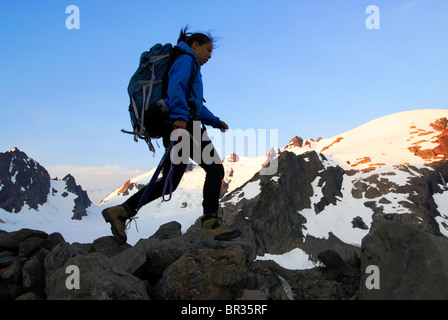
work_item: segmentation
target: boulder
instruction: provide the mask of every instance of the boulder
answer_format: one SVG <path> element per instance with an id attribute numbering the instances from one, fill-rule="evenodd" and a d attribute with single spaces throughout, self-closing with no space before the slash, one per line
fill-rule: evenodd
<path id="1" fill-rule="evenodd" d="M 89 252 L 97 252 L 102 253 L 108 257 L 111 258 L 120 253 L 131 247 L 132 246 L 126 243 L 124 244 L 120 244 L 111 236 L 106 236 L 94 240 L 91 245 L 89 249 Z"/>
<path id="2" fill-rule="evenodd" d="M 165 271 L 162 278 L 156 285 L 153 291 L 156 297 L 163 299 L 187 299 L 200 300 L 235 299 L 243 294 L 244 285 L 247 278 L 247 268 L 245 262 L 245 256 L 244 252 L 240 246 L 231 246 L 222 250 L 202 249 L 187 253 L 170 265 Z"/>
<path id="3" fill-rule="evenodd" d="M 43 249 L 39 253 L 35 255 L 30 259 L 25 262 L 21 270 L 22 274 L 22 284 L 25 291 L 29 293 L 32 293 L 38 297 L 44 297 L 45 279 L 43 263 L 43 260 L 48 252 L 48 250 Z"/>
<path id="4" fill-rule="evenodd" d="M 145 272 L 147 265 L 147 256 L 149 251 L 156 248 L 160 247 L 160 241 L 155 238 L 150 239 L 140 239 L 136 244 L 136 245 L 118 254 L 111 258 L 111 262 L 117 267 L 135 276 L 144 277 Z"/>
<path id="5" fill-rule="evenodd" d="M 100 253 L 91 253 L 87 254 L 80 254 L 68 259 L 66 263 L 54 273 L 47 275 L 45 292 L 48 300 L 145 300 L 149 299 L 146 291 L 146 284 L 141 280 L 118 268 L 104 255 Z M 79 288 L 74 288 L 66 285 L 70 275 L 68 266 L 75 266 L 79 271 Z"/>
<path id="6" fill-rule="evenodd" d="M 45 275 L 47 276 L 51 275 L 63 266 L 64 266 L 67 261 L 71 258 L 77 255 L 82 254 L 86 254 L 87 252 L 83 250 L 78 248 L 75 246 L 65 242 L 61 242 L 52 249 L 46 256 L 43 263 Z"/>
<path id="7" fill-rule="evenodd" d="M 160 226 L 159 228 L 151 237 L 151 238 L 155 238 L 161 240 L 163 240 L 175 238 L 182 235 L 181 228 L 181 224 L 175 221 L 173 221 Z"/>
<path id="8" fill-rule="evenodd" d="M 392 221 L 384 220 L 375 225 L 362 241 L 361 274 L 360 294 L 362 299 L 401 299 L 405 300 L 428 299 L 448 299 L 448 238 L 443 236 L 436 236 L 420 229 L 412 224 L 400 223 Z M 374 273 L 365 273 L 369 266 L 377 267 L 379 279 L 378 290 L 366 285 L 367 281 L 371 281 Z"/>
<path id="9" fill-rule="evenodd" d="M 12 232 L 8 233 L 0 233 L 0 250 L 9 249 L 18 250 L 23 241 L 27 239 L 32 237 L 37 238 L 48 238 L 48 234 L 42 231 L 24 228 L 17 231 Z"/>

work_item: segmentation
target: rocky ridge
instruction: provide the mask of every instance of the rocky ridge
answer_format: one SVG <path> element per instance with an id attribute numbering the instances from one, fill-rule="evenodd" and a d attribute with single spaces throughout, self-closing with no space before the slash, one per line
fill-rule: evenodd
<path id="1" fill-rule="evenodd" d="M 287 270 L 270 260 L 264 261 L 255 260 L 255 248 L 245 241 L 237 240 L 227 242 L 215 241 L 210 234 L 193 226 L 185 233 L 181 235 L 179 223 L 173 222 L 164 225 L 151 237 L 141 240 L 133 246 L 119 244 L 111 237 L 102 237 L 90 243 L 67 243 L 59 233 L 48 234 L 37 230 L 23 229 L 13 232 L 0 232 L 0 300 L 33 300 L 233 300 L 237 299 L 248 300 L 393 299 L 447 299 L 448 271 L 448 238 L 433 235 L 410 224 L 384 220 L 377 224 L 364 239 L 361 249 L 351 257 L 343 258 L 334 250 L 323 250 L 317 255 L 323 266 L 305 270 Z M 368 272 L 370 266 L 376 266 L 378 274 Z"/>
<path id="2" fill-rule="evenodd" d="M 0 299 L 42 299 L 57 300 L 62 299 L 123 300 L 170 299 L 206 300 L 225 299 L 293 299 L 296 295 L 289 283 L 297 277 L 293 272 L 282 268 L 271 261 L 254 261 L 255 253 L 254 248 L 242 241 L 221 242 L 214 240 L 211 234 L 194 227 L 182 235 L 177 221 L 162 226 L 155 234 L 147 239 L 141 239 L 135 246 L 120 245 L 111 237 L 102 237 L 89 244 L 67 243 L 59 233 L 49 235 L 41 231 L 25 229 L 14 232 L 0 234 Z M 326 294 L 342 299 L 345 295 L 331 289 L 338 285 L 336 280 L 325 280 L 333 283 Z M 79 284 L 70 282 L 70 270 L 79 270 Z M 307 277 L 316 281 L 318 274 L 325 271 L 315 271 Z M 357 294 L 355 288 L 348 295 Z"/>

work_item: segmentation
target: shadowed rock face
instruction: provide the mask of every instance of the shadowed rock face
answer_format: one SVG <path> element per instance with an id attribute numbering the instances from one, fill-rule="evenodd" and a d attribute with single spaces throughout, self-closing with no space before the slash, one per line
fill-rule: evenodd
<path id="1" fill-rule="evenodd" d="M 19 212 L 26 203 L 31 208 L 36 209 L 47 201 L 47 197 L 50 191 L 50 177 L 45 168 L 29 157 L 23 152 L 15 148 L 7 152 L 0 154 L 0 208 L 10 212 Z"/>
<path id="2" fill-rule="evenodd" d="M 78 196 L 75 199 L 75 205 L 73 211 L 74 215 L 73 215 L 72 219 L 81 220 L 83 216 L 87 216 L 86 208 L 88 208 L 92 203 L 89 198 L 86 191 L 83 190 L 81 186 L 77 185 L 75 180 L 72 175 L 69 174 L 62 179 L 62 180 L 66 182 L 66 190 Z"/>
<path id="3" fill-rule="evenodd" d="M 323 195 L 317 203 L 313 204 L 313 208 L 317 214 L 330 204 L 336 205 L 337 197 L 343 196 L 340 191 L 345 170 L 339 167 L 324 167 L 320 157 L 325 157 L 313 151 L 299 155 L 288 152 L 280 153 L 277 173 L 273 176 L 265 176 L 257 174 L 244 185 L 222 199 L 223 219 L 229 224 L 241 230 L 245 239 L 255 244 L 259 255 L 264 255 L 265 252 L 276 254 L 287 252 L 301 245 L 304 239 L 302 232 L 303 225 L 306 221 L 298 212 L 303 209 L 312 207 L 310 199 L 313 195 L 312 183 L 316 181 L 321 188 Z M 242 193 L 249 184 L 259 186 L 260 192 L 255 198 L 247 200 Z"/>

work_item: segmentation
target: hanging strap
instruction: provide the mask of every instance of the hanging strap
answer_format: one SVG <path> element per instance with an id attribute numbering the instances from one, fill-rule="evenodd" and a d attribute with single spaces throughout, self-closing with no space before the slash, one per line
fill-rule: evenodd
<path id="1" fill-rule="evenodd" d="M 170 143 L 167 148 L 154 173 L 150 181 L 145 188 L 145 190 L 140 199 L 138 207 L 139 209 L 144 205 L 146 204 L 146 201 L 153 188 L 156 181 L 160 173 L 164 167 L 166 162 L 170 156 L 171 150 L 174 144 L 175 143 Z"/>
<path id="2" fill-rule="evenodd" d="M 171 200 L 173 191 L 173 184 L 172 179 L 173 177 L 174 165 L 172 160 L 174 155 L 174 150 L 173 145 L 174 147 L 174 142 L 172 141 L 170 142 L 171 146 L 170 166 L 170 167 L 165 183 L 162 195 L 162 200 L 165 202 L 167 202 Z M 166 200 L 165 198 L 167 191 L 168 185 L 169 187 L 169 196 Z"/>

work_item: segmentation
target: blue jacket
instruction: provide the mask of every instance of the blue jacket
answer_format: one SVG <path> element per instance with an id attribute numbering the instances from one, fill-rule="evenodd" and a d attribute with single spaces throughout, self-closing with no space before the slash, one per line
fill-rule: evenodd
<path id="1" fill-rule="evenodd" d="M 192 53 L 193 53 L 194 59 L 189 55 L 185 54 L 179 56 L 175 61 L 171 67 L 168 74 L 169 78 L 167 93 L 168 93 L 168 103 L 170 110 L 170 119 L 174 120 L 178 119 L 182 119 L 189 123 L 189 106 L 196 109 L 198 115 L 203 124 L 218 128 L 222 121 L 211 113 L 203 103 L 203 89 L 202 76 L 200 72 L 200 65 L 190 46 L 184 42 L 182 42 L 177 45 L 183 49 Z M 196 64 L 198 69 L 196 77 L 193 84 L 191 91 L 187 99 L 186 95 L 189 85 L 190 78 L 194 70 L 194 64 Z"/>

